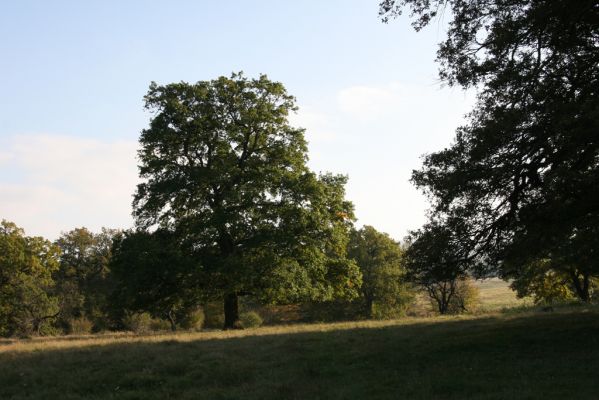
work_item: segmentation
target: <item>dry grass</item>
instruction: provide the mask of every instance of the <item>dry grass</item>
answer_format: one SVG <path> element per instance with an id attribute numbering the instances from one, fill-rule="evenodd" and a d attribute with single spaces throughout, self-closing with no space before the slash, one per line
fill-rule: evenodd
<path id="1" fill-rule="evenodd" d="M 130 332 L 123 332 L 89 335 L 44 337 L 38 337 L 24 340 L 18 339 L 5 339 L 0 342 L 0 353 L 35 352 L 50 350 L 71 349 L 92 346 L 108 346 L 117 344 L 179 342 L 206 341 L 288 334 L 319 333 L 360 329 L 374 329 L 392 326 L 406 326 L 433 322 L 430 318 L 409 318 L 397 320 L 375 321 L 364 321 L 283 325 L 262 327 L 253 329 L 224 331 L 220 330 L 215 330 L 199 332 L 185 332 L 145 334 L 137 334 Z M 438 322 L 445 320 L 466 320 L 476 318 L 473 316 L 461 316 L 457 317 L 436 317 L 433 321 Z"/>
<path id="2" fill-rule="evenodd" d="M 543 313 L 529 309 L 515 313 L 498 312 L 476 315 L 419 318 L 413 317 L 391 321 L 370 321 L 273 326 L 241 331 L 213 331 L 152 334 L 116 333 L 0 341 L 0 399 L 22 400 L 61 399 L 71 400 L 94 399 L 332 399 L 507 399 L 596 399 L 599 391 L 599 308 L 578 306 Z M 493 280 L 480 283 L 482 307 L 499 310 L 511 305 L 521 305 L 504 282 Z"/>
<path id="3" fill-rule="evenodd" d="M 497 311 L 502 309 L 515 307 L 530 306 L 533 304 L 532 300 L 527 298 L 523 299 L 517 297 L 515 292 L 509 287 L 509 283 L 497 278 L 493 278 L 475 282 L 480 291 L 480 310 L 485 311 Z"/>
<path id="4" fill-rule="evenodd" d="M 412 318 L 395 321 L 359 322 L 268 327 L 245 331 L 188 333 L 139 336 L 123 334 L 7 341 L 0 345 L 0 399 L 190 399 L 395 399 L 399 398 L 420 399 L 596 399 L 599 389 L 599 309 L 578 307 L 550 313 L 495 314 L 483 316 Z"/>

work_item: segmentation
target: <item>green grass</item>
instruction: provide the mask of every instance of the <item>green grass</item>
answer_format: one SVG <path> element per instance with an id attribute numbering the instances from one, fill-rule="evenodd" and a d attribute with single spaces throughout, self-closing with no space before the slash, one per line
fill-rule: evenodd
<path id="1" fill-rule="evenodd" d="M 120 335 L 5 341 L 0 345 L 0 399 L 328 399 L 597 399 L 599 395 L 599 308 L 577 307 L 548 313 L 498 314 L 483 316 L 407 319 L 396 321 L 301 325 L 261 328 L 248 331 L 188 333 L 148 336 Z"/>
<path id="2" fill-rule="evenodd" d="M 484 311 L 484 312 L 501 310 L 506 308 L 532 306 L 533 302 L 530 298 L 522 299 L 518 298 L 513 290 L 509 288 L 509 283 L 497 278 L 493 278 L 475 282 L 480 291 L 480 311 Z"/>

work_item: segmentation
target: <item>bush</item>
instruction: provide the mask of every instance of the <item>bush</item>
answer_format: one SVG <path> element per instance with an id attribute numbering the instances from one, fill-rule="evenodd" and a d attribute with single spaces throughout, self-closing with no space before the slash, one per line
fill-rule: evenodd
<path id="1" fill-rule="evenodd" d="M 71 318 L 69 321 L 69 333 L 77 335 L 82 334 L 91 334 L 93 329 L 93 322 L 84 316 L 81 316 L 77 318 Z"/>
<path id="2" fill-rule="evenodd" d="M 252 311 L 248 312 L 245 312 L 240 315 L 240 319 L 241 323 L 244 328 L 255 328 L 259 327 L 263 324 L 263 320 L 260 315 L 256 312 Z"/>
<path id="3" fill-rule="evenodd" d="M 363 319 L 363 306 L 360 301 L 350 301 L 338 299 L 338 300 L 315 302 L 308 302 L 301 305 L 302 319 L 305 322 L 330 322 L 347 321 Z"/>
<path id="4" fill-rule="evenodd" d="M 223 306 L 221 302 L 209 302 L 204 305 L 203 308 L 205 318 L 203 326 L 209 329 L 222 329 L 224 325 L 224 313 Z"/>
<path id="5" fill-rule="evenodd" d="M 149 329 L 152 331 L 166 331 L 171 330 L 171 324 L 166 320 L 158 318 L 154 318 L 153 320 L 152 318 L 149 324 Z"/>
<path id="6" fill-rule="evenodd" d="M 205 317 L 204 310 L 200 308 L 191 312 L 185 316 L 179 324 L 182 329 L 200 331 L 204 325 Z M 224 319 L 223 322 L 224 325 Z"/>
<path id="7" fill-rule="evenodd" d="M 126 329 L 133 332 L 140 334 L 145 333 L 151 331 L 152 317 L 147 313 L 127 313 L 123 319 L 123 323 Z"/>
<path id="8" fill-rule="evenodd" d="M 475 311 L 479 304 L 479 289 L 472 278 L 468 277 L 467 278 L 459 279 L 457 283 L 456 291 L 449 303 L 448 313 L 453 314 L 470 313 Z"/>
<path id="9" fill-rule="evenodd" d="M 374 302 L 371 312 L 371 319 L 381 320 L 396 319 L 406 316 L 409 307 L 413 301 L 413 296 L 409 302 L 386 303 L 384 302 Z"/>

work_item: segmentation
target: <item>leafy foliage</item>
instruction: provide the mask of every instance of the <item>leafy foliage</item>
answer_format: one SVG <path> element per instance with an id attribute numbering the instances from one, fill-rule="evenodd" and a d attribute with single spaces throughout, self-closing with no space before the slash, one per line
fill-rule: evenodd
<path id="1" fill-rule="evenodd" d="M 122 319 L 121 313 L 127 311 L 141 313 L 146 312 L 155 317 L 170 320 L 172 330 L 176 329 L 177 324 L 189 318 L 189 314 L 195 311 L 201 302 L 203 293 L 198 278 L 197 264 L 190 255 L 181 248 L 178 238 L 170 231 L 161 229 L 152 233 L 141 231 L 126 232 L 115 240 L 112 259 L 110 264 L 116 283 L 112 296 L 113 310 L 116 319 Z"/>
<path id="2" fill-rule="evenodd" d="M 363 282 L 360 291 L 365 316 L 369 318 L 383 318 L 402 316 L 414 297 L 410 286 L 405 277 L 405 270 L 402 262 L 403 252 L 399 244 L 384 233 L 379 232 L 371 226 L 365 226 L 359 230 L 353 230 L 348 247 L 348 254 L 357 264 L 362 274 Z"/>
<path id="3" fill-rule="evenodd" d="M 478 101 L 467 125 L 458 129 L 454 143 L 449 148 L 426 156 L 423 168 L 413 174 L 413 182 L 430 195 L 434 202 L 433 212 L 439 217 L 447 215 L 464 220 L 475 243 L 470 256 L 485 257 L 485 272 L 509 278 L 520 275 L 518 269 L 542 259 L 550 259 L 554 265 L 566 264 L 575 268 L 579 277 L 575 282 L 577 296 L 587 302 L 590 298 L 590 282 L 599 272 L 596 254 L 599 220 L 599 68 L 599 8 L 596 1 L 549 0 L 545 1 L 388 0 L 381 2 L 381 15 L 387 20 L 408 7 L 415 19 L 415 28 L 420 29 L 442 12 L 451 16 L 447 38 L 439 47 L 440 77 L 450 84 L 479 88 Z"/>
<path id="4" fill-rule="evenodd" d="M 69 334 L 88 334 L 92 333 L 93 327 L 93 323 L 89 319 L 84 316 L 81 316 L 76 318 L 72 318 L 69 322 Z"/>
<path id="5" fill-rule="evenodd" d="M 103 228 L 100 233 L 94 233 L 85 228 L 77 228 L 63 234 L 55 243 L 61 250 L 59 268 L 54 274 L 54 279 L 57 283 L 55 292 L 60 301 L 60 311 L 59 325 L 68 331 L 71 320 L 85 317 L 92 322 L 95 330 L 108 329 L 110 322 L 107 317 L 108 299 L 111 293 L 113 284 L 110 273 L 109 264 L 111 256 L 112 240 L 118 234 L 117 230 Z"/>
<path id="6" fill-rule="evenodd" d="M 467 228 L 458 220 L 444 222 L 432 221 L 422 229 L 411 233 L 408 239 L 409 244 L 405 255 L 407 274 L 408 279 L 424 289 L 441 314 L 456 311 L 455 303 L 459 304 L 461 300 L 456 298 L 460 291 L 460 286 L 469 273 L 478 265 L 477 260 L 471 256 L 471 242 L 467 235 Z"/>
<path id="7" fill-rule="evenodd" d="M 225 326 L 238 326 L 238 295 L 250 293 L 270 301 L 290 301 L 301 298 L 332 298 L 338 296 L 354 296 L 360 284 L 360 276 L 356 266 L 345 257 L 348 228 L 353 215 L 351 203 L 344 199 L 345 177 L 330 175 L 317 176 L 306 167 L 307 149 L 303 130 L 291 127 L 287 120 L 288 114 L 296 109 L 293 97 L 287 94 L 282 84 L 270 81 L 266 76 L 251 80 L 238 73 L 229 78 L 223 77 L 210 81 L 201 81 L 194 84 L 178 83 L 161 86 L 153 83 L 146 97 L 146 107 L 154 113 L 149 128 L 143 131 L 140 140 L 140 175 L 145 181 L 138 186 L 134 204 L 136 221 L 141 228 L 158 225 L 172 229 L 181 239 L 183 245 L 191 249 L 209 284 L 225 302 Z"/>
<path id="8" fill-rule="evenodd" d="M 519 297 L 533 296 L 535 303 L 551 304 L 573 300 L 578 296 L 576 291 L 580 290 L 581 274 L 574 266 L 570 265 L 556 264 L 552 259 L 544 259 L 534 261 L 519 268 L 517 274 L 511 284 L 511 286 L 517 293 Z M 591 278 L 589 278 L 588 284 L 590 293 L 597 289 L 599 280 Z"/>
<path id="9" fill-rule="evenodd" d="M 255 328 L 259 327 L 263 324 L 263 320 L 262 318 L 257 312 L 253 311 L 249 311 L 249 312 L 242 313 L 240 316 L 241 323 L 244 328 Z"/>
<path id="10" fill-rule="evenodd" d="M 478 308 L 480 300 L 479 297 L 479 290 L 470 276 L 459 278 L 456 284 L 455 292 L 449 303 L 448 310 L 448 314 L 453 314 L 472 313 Z"/>
<path id="11" fill-rule="evenodd" d="M 51 331 L 51 322 L 59 315 L 58 299 L 52 295 L 52 289 L 54 285 L 52 274 L 58 267 L 58 257 L 60 250 L 50 242 L 40 237 L 31 237 L 25 236 L 24 231 L 13 223 L 3 220 L 0 224 L 0 336 L 40 334 Z"/>

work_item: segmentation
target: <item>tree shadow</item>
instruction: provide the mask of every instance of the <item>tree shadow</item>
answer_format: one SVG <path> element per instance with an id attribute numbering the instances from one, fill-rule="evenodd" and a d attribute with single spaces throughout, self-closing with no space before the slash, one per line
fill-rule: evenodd
<path id="1" fill-rule="evenodd" d="M 599 313 L 594 311 L 558 314 L 520 315 L 507 318 L 458 319 L 376 327 L 290 333 L 263 334 L 258 330 L 245 336 L 219 339 L 215 338 L 181 341 L 167 337 L 150 342 L 144 341 L 96 344 L 28 352 L 16 351 L 0 353 L 0 399 L 98 399 L 111 398 L 134 399 L 192 398 L 253 399 L 394 399 L 399 398 L 432 399 L 572 398 L 596 398 L 599 386 Z"/>

